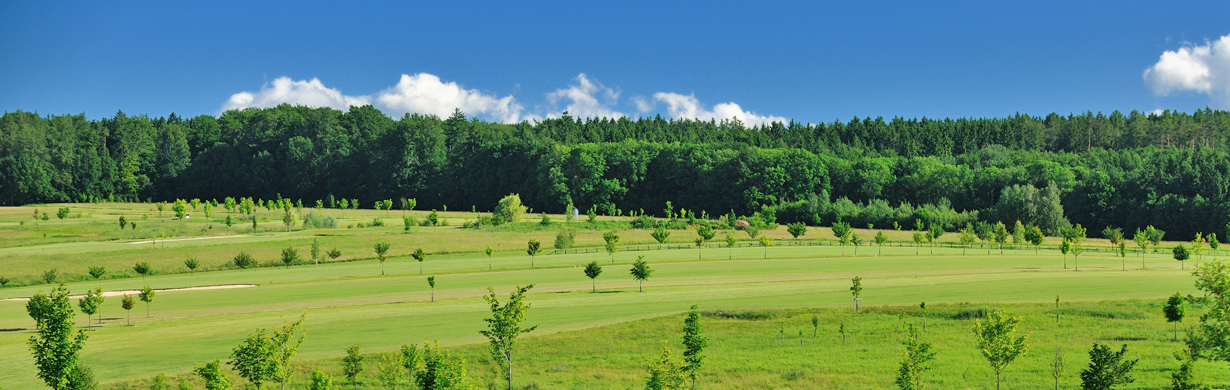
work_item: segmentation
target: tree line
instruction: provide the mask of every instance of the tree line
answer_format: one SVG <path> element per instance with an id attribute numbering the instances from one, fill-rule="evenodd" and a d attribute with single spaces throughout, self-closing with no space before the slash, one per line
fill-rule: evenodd
<path id="1" fill-rule="evenodd" d="M 41 115 L 20 111 L 0 115 L 0 203 L 11 205 L 44 202 L 123 200 L 157 201 L 235 197 L 359 200 L 365 206 L 381 200 L 415 198 L 423 208 L 442 209 L 491 204 L 513 192 L 540 211 L 564 211 L 569 205 L 606 214 L 660 213 L 666 201 L 682 209 L 749 215 L 770 207 L 822 198 L 865 208 L 934 206 L 973 214 L 972 219 L 1015 223 L 996 211 L 1006 188 L 1029 185 L 1041 191 L 1054 186 L 1068 220 L 1098 229 L 1109 226 L 1128 230 L 1153 225 L 1177 235 L 1219 231 L 1230 221 L 1230 147 L 1230 117 L 1226 111 L 1091 114 L 944 119 L 866 118 L 815 124 L 781 123 L 747 127 L 736 121 L 666 120 L 662 118 L 579 119 L 567 115 L 534 123 L 502 124 L 478 121 L 458 112 L 446 119 L 416 114 L 392 119 L 370 106 L 335 109 L 283 105 L 271 108 L 252 108 L 190 118 L 133 116 L 121 112 L 109 118 L 88 121 L 84 115 Z M 823 224 L 858 216 L 835 213 L 820 216 Z M 815 223 L 812 212 L 785 222 Z M 951 231 L 963 225 L 935 220 Z"/>

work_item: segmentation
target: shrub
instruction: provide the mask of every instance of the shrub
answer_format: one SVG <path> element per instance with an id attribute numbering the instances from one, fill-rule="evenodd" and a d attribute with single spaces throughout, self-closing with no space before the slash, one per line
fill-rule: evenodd
<path id="1" fill-rule="evenodd" d="M 338 228 L 337 221 L 334 217 L 320 214 L 313 211 L 308 213 L 303 219 L 303 228 L 307 229 L 310 228 Z"/>
<path id="2" fill-rule="evenodd" d="M 245 252 L 240 252 L 233 260 L 233 264 L 237 267 L 244 269 L 256 267 L 257 263 L 255 259 Z"/>
<path id="3" fill-rule="evenodd" d="M 996 311 L 994 308 L 985 308 L 982 307 L 978 308 L 967 308 L 961 309 L 956 313 L 951 316 L 952 319 L 963 320 L 983 318 L 989 313 Z"/>
<path id="4" fill-rule="evenodd" d="M 716 311 L 712 312 L 707 312 L 701 313 L 706 317 L 743 320 L 767 320 L 775 318 L 775 314 L 771 312 L 755 311 L 729 312 L 721 311 Z"/>
<path id="5" fill-rule="evenodd" d="M 521 199 L 518 194 L 510 194 L 500 200 L 495 209 L 493 214 L 501 217 L 501 221 L 511 223 L 519 221 L 526 212 L 526 207 L 521 203 Z"/>
<path id="6" fill-rule="evenodd" d="M 657 221 L 655 218 L 645 215 L 641 215 L 632 220 L 632 227 L 636 229 L 651 229 L 657 227 Z"/>

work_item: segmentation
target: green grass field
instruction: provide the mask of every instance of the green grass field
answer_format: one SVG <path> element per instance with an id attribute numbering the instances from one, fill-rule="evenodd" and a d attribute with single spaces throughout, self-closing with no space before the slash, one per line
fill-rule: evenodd
<path id="1" fill-rule="evenodd" d="M 39 282 L 44 269 L 58 269 L 75 295 L 96 286 L 108 291 L 253 284 L 252 288 L 159 292 L 147 317 L 140 301 L 128 326 L 118 297 L 107 298 L 102 309 L 103 326 L 92 329 L 83 356 L 105 388 L 137 388 L 158 373 L 186 377 L 193 365 L 228 355 L 253 330 L 280 325 L 306 311 L 307 339 L 296 359 L 304 373 L 316 367 L 335 372 L 346 347 L 359 343 L 369 355 L 432 339 L 467 356 L 472 376 L 483 388 L 500 383 L 479 332 L 488 313 L 481 297 L 492 286 L 503 296 L 516 285 L 533 284 L 529 322 L 541 327 L 523 339 L 517 383 L 542 388 L 637 388 L 643 386 L 645 360 L 656 357 L 664 339 L 678 351 L 682 314 L 693 304 L 710 313 L 764 312 L 767 318 L 750 321 L 707 315 L 704 323 L 711 340 L 702 388 L 890 388 L 901 353 L 899 312 L 907 323 L 921 323 L 920 300 L 931 305 L 926 340 L 935 344 L 939 355 L 927 379 L 932 388 L 994 388 L 993 374 L 974 347 L 968 319 L 956 314 L 972 308 L 1000 308 L 1024 317 L 1023 332 L 1032 332 L 1031 353 L 1009 367 L 1004 383 L 1011 388 L 1050 388 L 1053 383 L 1046 369 L 1056 344 L 1064 347 L 1069 365 L 1061 384 L 1076 385 L 1091 343 L 1128 344 L 1131 357 L 1141 359 L 1132 388 L 1157 388 L 1166 384 L 1182 347 L 1161 315 L 1161 300 L 1177 291 L 1196 294 L 1191 275 L 1165 253 L 1114 257 L 1110 251 L 1085 252 L 1078 271 L 1052 247 L 997 250 L 898 246 L 852 248 L 830 245 L 793 246 L 784 228 L 764 232 L 780 246 L 762 247 L 663 249 L 644 230 L 621 231 L 623 249 L 612 257 L 598 248 L 603 230 L 579 230 L 576 243 L 591 253 L 541 254 L 532 261 L 524 249 L 526 239 L 537 239 L 550 248 L 557 227 L 542 229 L 533 222 L 498 229 L 463 229 L 458 226 L 473 213 L 441 213 L 453 226 L 403 230 L 399 211 L 348 210 L 339 229 L 286 231 L 276 213 L 262 213 L 260 227 L 254 233 L 249 223 L 228 228 L 215 217 L 177 221 L 145 204 L 72 205 L 69 219 L 55 219 L 56 205 L 39 206 L 52 220 L 33 222 L 33 207 L 0 208 L 0 274 L 23 286 L 0 288 L 0 299 L 22 298 L 51 288 Z M 34 328 L 21 300 L 0 300 L 0 384 L 6 390 L 42 388 L 25 343 Z M 313 238 L 344 253 L 339 262 L 238 270 L 223 266 L 241 250 L 263 263 L 275 262 L 281 249 L 293 245 L 304 259 Z M 627 272 L 631 262 L 642 255 L 656 271 L 640 293 Z M 1201 363 L 1199 377 L 1225 387 L 1230 372 L 1224 364 Z M 863 313 L 851 314 L 850 277 L 864 277 Z M 595 259 L 605 267 L 594 294 L 580 267 Z M 382 267 L 370 248 L 377 241 L 389 241 L 393 257 Z M 89 266 L 104 266 L 123 277 L 86 280 Z M 141 279 L 130 268 L 138 261 L 150 262 L 160 274 Z M 190 256 L 199 259 L 208 272 L 187 273 L 181 262 Z M 693 231 L 673 231 L 672 246 L 683 247 L 694 237 Z M 345 228 L 383 216 L 387 228 Z M 1053 300 L 1061 293 L 1065 320 L 1055 325 Z M 138 229 L 119 230 L 115 221 L 121 215 L 138 222 Z M 841 321 L 851 328 L 848 343 L 842 344 L 836 330 Z M 408 256 L 419 246 L 430 254 L 422 265 Z M 817 339 L 810 338 L 813 312 L 822 319 Z M 368 385 L 376 388 L 374 359 L 368 359 Z M 828 229 L 812 228 L 804 238 L 830 237 Z M 424 277 L 436 275 L 435 303 Z M 891 239 L 904 242 L 910 232 L 892 232 Z M 481 251 L 489 245 L 498 251 L 491 260 Z M 142 244 L 160 233 L 170 240 Z M 743 246 L 753 244 L 739 231 Z M 1195 324 L 1194 312 L 1182 326 Z M 807 333 L 800 347 L 798 331 Z M 342 218 L 341 210 L 324 211 Z M 941 242 L 957 239 L 951 232 Z"/>

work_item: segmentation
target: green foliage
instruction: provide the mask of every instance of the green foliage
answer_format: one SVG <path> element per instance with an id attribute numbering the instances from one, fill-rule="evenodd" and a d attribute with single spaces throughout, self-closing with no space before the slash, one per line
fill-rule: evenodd
<path id="1" fill-rule="evenodd" d="M 1157 249 L 1161 242 L 1166 232 L 1162 230 L 1154 228 L 1151 224 L 1145 228 L 1145 236 L 1147 240 L 1151 243 L 1154 248 L 1154 253 L 1156 253 Z"/>
<path id="2" fill-rule="evenodd" d="M 714 232 L 713 228 L 707 225 L 702 225 L 697 228 L 697 232 L 698 236 L 706 241 L 712 240 L 715 236 L 715 232 Z"/>
<path id="3" fill-rule="evenodd" d="M 85 296 L 79 300 L 79 307 L 84 314 L 91 316 L 98 313 L 98 311 L 105 299 L 105 298 L 102 294 L 101 286 L 92 290 L 88 290 Z"/>
<path id="4" fill-rule="evenodd" d="M 1017 358 L 1025 353 L 1029 348 L 1027 342 L 1029 335 L 1013 337 L 1020 320 L 1020 317 L 1012 317 L 999 310 L 987 314 L 984 318 L 975 320 L 972 328 L 978 348 L 996 374 L 996 388 L 999 388 L 1003 370 Z"/>
<path id="5" fill-rule="evenodd" d="M 381 263 L 385 262 L 387 259 L 388 252 L 391 246 L 391 244 L 387 242 L 378 242 L 373 245 L 373 249 Z"/>
<path id="6" fill-rule="evenodd" d="M 91 266 L 88 273 L 97 280 L 106 274 L 106 268 L 101 266 Z"/>
<path id="7" fill-rule="evenodd" d="M 378 369 L 378 378 L 382 384 L 390 388 L 396 387 L 401 381 L 402 357 L 399 352 L 386 352 L 379 355 L 377 367 Z"/>
<path id="8" fill-rule="evenodd" d="M 465 359 L 461 356 L 440 349 L 437 341 L 434 347 L 425 344 L 423 350 L 423 358 L 424 368 L 415 374 L 415 382 L 420 390 L 468 390 L 473 388 L 471 381 L 468 377 Z"/>
<path id="9" fill-rule="evenodd" d="M 936 353 L 931 351 L 932 344 L 920 341 L 920 336 L 918 330 L 913 324 L 907 328 L 906 337 L 903 344 L 906 348 L 895 382 L 899 389 L 906 390 L 919 390 L 923 388 L 923 374 L 930 368 L 929 364 L 935 357 Z"/>
<path id="10" fill-rule="evenodd" d="M 45 270 L 42 275 L 43 282 L 50 284 L 55 282 L 58 278 L 58 273 L 57 269 L 53 269 Z"/>
<path id="11" fill-rule="evenodd" d="M 634 280 L 638 281 L 638 291 L 643 292 L 643 282 L 650 278 L 655 270 L 652 270 L 644 260 L 644 256 L 638 256 L 638 259 L 634 263 L 630 271 L 630 273 Z"/>
<path id="12" fill-rule="evenodd" d="M 1190 252 L 1185 245 L 1180 244 L 1172 249 L 1173 258 L 1178 261 L 1184 261 L 1190 259 Z"/>
<path id="13" fill-rule="evenodd" d="M 760 231 L 759 227 L 753 226 L 745 226 L 743 229 L 746 234 L 751 238 L 755 238 L 759 235 Z"/>
<path id="14" fill-rule="evenodd" d="M 287 267 L 288 270 L 292 264 L 299 259 L 297 250 L 292 247 L 287 247 L 282 250 L 281 255 L 281 260 Z"/>
<path id="15" fill-rule="evenodd" d="M 685 371 L 685 365 L 672 358 L 670 348 L 664 343 L 662 350 L 662 355 L 656 360 L 650 361 L 647 368 L 649 375 L 647 379 L 645 389 L 648 390 L 681 390 L 686 388 L 685 384 L 687 377 Z"/>
<path id="16" fill-rule="evenodd" d="M 518 337 L 522 334 L 535 330 L 537 326 L 525 328 L 520 327 L 531 306 L 526 300 L 525 293 L 535 286 L 531 284 L 526 286 L 517 286 L 503 305 L 500 302 L 494 288 L 488 288 L 489 294 L 483 297 L 490 306 L 492 316 L 484 320 L 489 327 L 479 333 L 488 338 L 492 359 L 500 364 L 501 369 L 507 378 L 509 389 L 513 389 L 512 365 Z M 431 360 L 430 352 L 427 361 Z"/>
<path id="17" fill-rule="evenodd" d="M 353 386 L 357 385 L 358 377 L 364 371 L 363 364 L 364 357 L 360 354 L 360 345 L 353 345 L 347 349 L 347 356 L 342 359 L 343 373 L 347 379 Z M 343 203 L 345 203 L 345 199 L 342 199 Z"/>
<path id="18" fill-rule="evenodd" d="M 1060 203 L 1061 191 L 1055 181 L 1049 181 L 1046 188 L 1039 189 L 1030 184 L 1009 186 L 1003 188 L 993 211 L 998 221 L 1022 221 L 1026 224 L 1040 227 L 1042 231 L 1053 235 L 1070 225 L 1068 221 L 1064 216 L 1064 209 Z"/>
<path id="19" fill-rule="evenodd" d="M 298 349 L 305 337 L 302 325 L 305 318 L 306 311 L 297 321 L 269 331 L 259 329 L 232 351 L 231 360 L 227 362 L 244 378 L 258 388 L 262 387 L 266 382 L 273 383 L 279 383 L 284 387 L 288 384 L 294 372 L 291 362 Z"/>
<path id="20" fill-rule="evenodd" d="M 420 267 L 420 276 L 422 273 L 422 264 L 425 260 L 426 254 L 422 248 L 416 248 L 411 254 L 412 258 L 413 258 L 419 263 Z"/>
<path id="21" fill-rule="evenodd" d="M 143 288 L 138 294 L 139 299 L 147 304 L 147 318 L 148 314 L 149 305 L 153 300 L 157 292 L 147 285 L 143 287 Z"/>
<path id="22" fill-rule="evenodd" d="M 166 375 L 161 373 L 154 378 L 150 387 L 150 390 L 170 390 L 170 384 Z"/>
<path id="23" fill-rule="evenodd" d="M 792 235 L 793 238 L 797 239 L 801 236 L 805 235 L 807 231 L 807 227 L 804 223 L 800 222 L 796 222 L 794 223 L 787 224 L 787 229 L 788 233 Z"/>
<path id="24" fill-rule="evenodd" d="M 852 231 L 850 224 L 841 221 L 832 223 L 831 229 L 833 236 L 838 239 L 843 246 L 849 242 L 849 236 Z"/>
<path id="25" fill-rule="evenodd" d="M 327 254 L 331 260 L 335 260 L 341 256 L 342 252 L 336 248 L 334 248 L 327 252 Z"/>
<path id="26" fill-rule="evenodd" d="M 302 227 L 305 229 L 333 229 L 338 227 L 337 223 L 337 219 L 331 216 L 316 213 L 315 211 L 311 211 L 303 217 Z"/>
<path id="27" fill-rule="evenodd" d="M 246 269 L 256 267 L 257 263 L 255 259 L 250 255 L 245 252 L 241 252 L 232 259 L 232 263 L 237 267 L 242 269 Z"/>
<path id="28" fill-rule="evenodd" d="M 693 389 L 700 370 L 704 364 L 704 350 L 708 344 L 708 340 L 703 334 L 703 328 L 700 322 L 700 316 L 697 311 L 697 306 L 693 305 L 684 322 L 684 332 L 682 343 L 685 349 L 683 353 L 683 360 L 684 364 L 682 370 L 692 382 Z"/>
<path id="29" fill-rule="evenodd" d="M 420 363 L 423 357 L 416 345 L 402 345 L 400 349 L 402 368 L 407 370 L 408 374 L 408 381 L 412 383 L 414 382 L 415 373 L 418 369 Z"/>
<path id="30" fill-rule="evenodd" d="M 1193 356 L 1206 359 L 1225 362 L 1230 361 L 1230 304 L 1230 265 L 1220 260 L 1215 260 L 1199 267 L 1192 273 L 1196 278 L 1195 286 L 1207 295 L 1211 301 L 1208 306 L 1207 312 L 1200 317 L 1200 323 L 1188 337 L 1186 343 Z"/>
<path id="31" fill-rule="evenodd" d="M 1184 355 L 1176 357 L 1181 361 L 1180 368 L 1171 374 L 1171 386 L 1168 390 L 1210 390 L 1208 386 L 1204 385 L 1194 378 L 1195 370 L 1195 359 L 1190 355 L 1189 351 L 1185 351 Z"/>
<path id="32" fill-rule="evenodd" d="M 35 322 L 36 334 L 30 337 L 27 343 L 33 355 L 38 377 L 53 389 L 59 390 L 72 388 L 81 384 L 72 382 L 73 372 L 79 365 L 79 355 L 88 336 L 82 331 L 74 331 L 73 310 L 69 301 L 68 290 L 62 286 L 56 286 L 49 295 L 35 294 L 27 303 L 27 312 Z"/>
<path id="33" fill-rule="evenodd" d="M 137 262 L 133 267 L 134 272 L 138 273 L 144 277 L 152 273 L 152 269 L 151 265 L 147 262 Z"/>
<path id="34" fill-rule="evenodd" d="M 651 236 L 660 244 L 665 243 L 669 238 L 671 232 L 666 230 L 665 227 L 660 226 L 655 228 L 653 232 L 651 232 Z"/>
<path id="35" fill-rule="evenodd" d="M 500 216 L 504 222 L 509 223 L 519 222 L 526 211 L 526 207 L 522 205 L 520 194 L 511 194 L 502 198 L 495 207 L 493 214 Z"/>
<path id="36" fill-rule="evenodd" d="M 584 270 L 584 274 L 591 279 L 591 281 L 593 284 L 591 292 L 596 292 L 596 279 L 602 272 L 602 268 L 596 261 L 592 261 L 587 264 Z"/>
<path id="37" fill-rule="evenodd" d="M 185 267 L 194 272 L 200 265 L 200 261 L 195 258 L 189 258 L 184 261 L 184 263 Z"/>
<path id="38" fill-rule="evenodd" d="M 567 249 L 572 247 L 575 239 L 575 232 L 569 229 L 563 229 L 558 232 L 555 239 L 554 244 L 554 248 L 558 250 L 566 252 Z"/>
<path id="39" fill-rule="evenodd" d="M 332 376 L 324 373 L 317 368 L 313 369 L 311 382 L 309 385 L 309 390 L 334 390 L 335 388 L 333 384 Z"/>
<path id="40" fill-rule="evenodd" d="M 1112 351 L 1109 347 L 1095 342 L 1092 349 L 1089 353 L 1090 357 L 1090 365 L 1080 373 L 1083 390 L 1112 390 L 1115 386 L 1129 384 L 1135 381 L 1129 374 L 1138 360 L 1123 360 L 1126 351 L 1125 343 L 1118 352 Z"/>
<path id="41" fill-rule="evenodd" d="M 221 370 L 219 360 L 213 360 L 205 365 L 194 369 L 194 372 L 204 380 L 206 390 L 229 390 L 231 385 L 229 380 Z"/>

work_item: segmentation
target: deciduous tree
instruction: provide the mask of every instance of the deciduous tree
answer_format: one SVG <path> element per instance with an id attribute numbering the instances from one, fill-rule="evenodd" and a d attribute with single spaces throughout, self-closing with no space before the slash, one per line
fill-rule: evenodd
<path id="1" fill-rule="evenodd" d="M 787 224 L 787 229 L 788 233 L 792 235 L 793 238 L 797 240 L 801 236 L 805 235 L 807 231 L 807 227 L 804 223 L 800 222 L 793 223 Z"/>
<path id="2" fill-rule="evenodd" d="M 196 367 L 193 372 L 200 376 L 205 383 L 205 390 L 230 390 L 231 386 L 231 382 L 221 370 L 221 365 L 219 360 L 214 360 L 201 367 Z"/>
<path id="3" fill-rule="evenodd" d="M 126 311 L 127 315 L 127 321 L 128 325 L 131 325 L 131 310 L 135 307 L 135 302 L 133 298 L 127 294 L 122 295 L 122 308 Z"/>
<path id="4" fill-rule="evenodd" d="M 294 262 L 298 260 L 297 250 L 292 247 L 287 247 L 282 250 L 281 255 L 281 259 L 286 266 L 288 270 Z"/>
<path id="5" fill-rule="evenodd" d="M 684 371 L 684 365 L 672 358 L 670 349 L 664 342 L 662 350 L 662 355 L 656 360 L 650 362 L 647 369 L 649 374 L 645 388 L 647 390 L 680 390 L 684 389 L 687 377 Z"/>
<path id="6" fill-rule="evenodd" d="M 1190 258 L 1190 251 L 1182 244 L 1178 244 L 1172 251 L 1174 259 L 1180 262 L 1182 270 L 1184 267 L 1184 262 Z"/>
<path id="7" fill-rule="evenodd" d="M 378 242 L 373 245 L 373 249 L 377 256 L 381 265 L 381 275 L 384 276 L 385 274 L 383 265 L 386 261 L 388 257 L 388 251 L 390 248 L 390 244 L 387 242 Z"/>
<path id="8" fill-rule="evenodd" d="M 856 314 L 859 310 L 859 304 L 861 292 L 863 291 L 863 287 L 861 282 L 863 278 L 857 276 L 852 279 L 852 285 L 849 289 L 852 294 L 854 302 L 854 310 Z"/>
<path id="9" fill-rule="evenodd" d="M 428 276 L 427 281 L 431 290 L 431 302 L 434 302 L 434 294 L 435 280 L 435 276 Z"/>
<path id="10" fill-rule="evenodd" d="M 592 261 L 587 264 L 584 270 L 584 274 L 591 279 L 592 288 L 590 292 L 596 292 L 596 279 L 602 272 L 602 268 L 596 261 Z"/>
<path id="11" fill-rule="evenodd" d="M 342 360 L 343 374 L 352 385 L 353 387 L 357 388 L 358 381 L 358 377 L 363 371 L 363 362 L 364 358 L 360 352 L 361 346 L 356 344 L 347 349 L 347 356 Z M 342 201 L 343 205 L 347 202 L 344 198 Z"/>
<path id="12" fill-rule="evenodd" d="M 643 292 L 643 282 L 650 278 L 654 270 L 652 270 L 644 260 L 644 256 L 638 256 L 638 259 L 634 263 L 630 271 L 630 273 L 634 280 L 638 281 L 638 292 Z"/>
<path id="13" fill-rule="evenodd" d="M 1081 372 L 1082 390 L 1110 390 L 1119 385 L 1129 384 L 1136 381 L 1130 376 L 1130 372 L 1138 360 L 1125 360 L 1126 344 L 1121 347 L 1120 351 L 1114 352 L 1107 346 L 1095 343 L 1089 353 L 1091 362 L 1088 367 Z"/>
<path id="14" fill-rule="evenodd" d="M 907 330 L 904 342 L 905 350 L 903 358 L 898 370 L 898 374 L 895 382 L 900 390 L 919 390 L 923 388 L 923 375 L 930 367 L 929 363 L 935 358 L 935 352 L 932 352 L 930 343 L 921 342 L 918 330 L 911 324 Z"/>
<path id="15" fill-rule="evenodd" d="M 1174 338 L 1177 342 L 1177 325 L 1184 319 L 1185 313 L 1185 309 L 1184 298 L 1181 293 L 1176 292 L 1175 294 L 1168 298 L 1166 304 L 1163 308 L 1163 312 L 1168 322 L 1171 322 L 1175 324 L 1174 330 L 1175 336 Z"/>
<path id="16" fill-rule="evenodd" d="M 705 357 L 704 350 L 707 346 L 708 339 L 703 334 L 703 328 L 700 322 L 700 315 L 697 311 L 698 306 L 693 305 L 684 322 L 684 333 L 682 343 L 684 347 L 683 358 L 684 366 L 683 371 L 691 381 L 693 390 L 696 388 L 696 381 L 700 370 L 703 366 Z"/>
<path id="17" fill-rule="evenodd" d="M 655 228 L 651 235 L 660 245 L 666 242 L 670 236 L 671 232 L 667 231 L 664 227 L 658 226 L 660 227 Z M 661 246 L 659 245 L 659 250 Z"/>
<path id="18" fill-rule="evenodd" d="M 291 362 L 305 337 L 302 325 L 306 315 L 306 311 L 297 321 L 269 331 L 259 329 L 232 351 L 231 359 L 228 363 L 244 378 L 259 389 L 267 382 L 274 383 L 280 383 L 283 390 L 289 383 L 294 372 Z"/>
<path id="19" fill-rule="evenodd" d="M 527 244 L 527 254 L 531 255 L 531 268 L 535 267 L 534 266 L 534 260 L 537 254 L 541 252 L 541 244 L 538 240 L 530 239 Z"/>
<path id="20" fill-rule="evenodd" d="M 147 304 L 147 318 L 151 317 L 150 316 L 149 311 L 149 306 L 152 302 L 157 292 L 147 285 L 143 287 L 141 291 L 138 295 L 139 299 Z"/>
<path id="21" fill-rule="evenodd" d="M 618 251 L 618 244 L 620 237 L 616 232 L 612 231 L 603 234 L 603 238 L 605 243 L 605 249 L 609 256 L 612 264 L 613 264 L 613 254 Z"/>
<path id="22" fill-rule="evenodd" d="M 484 296 L 484 300 L 488 303 L 492 314 L 491 318 L 485 319 L 488 325 L 488 329 L 479 332 L 488 338 L 492 356 L 495 361 L 501 362 L 500 366 L 507 379 L 509 390 L 513 390 L 513 371 L 512 366 L 517 344 L 517 339 L 520 335 L 535 330 L 537 326 L 525 328 L 521 327 L 531 306 L 526 300 L 525 293 L 535 285 L 531 284 L 524 287 L 517 286 L 503 305 L 500 302 L 494 288 L 488 288 L 489 294 Z"/>
<path id="23" fill-rule="evenodd" d="M 996 377 L 996 389 L 1000 388 L 1003 370 L 1018 357 L 1026 353 L 1028 349 L 1028 335 L 1013 337 L 1021 318 L 1007 315 L 1001 311 L 995 311 L 987 314 L 985 318 L 975 320 L 972 327 L 978 348 L 994 370 Z"/>
<path id="24" fill-rule="evenodd" d="M 133 267 L 134 272 L 140 274 L 143 278 L 152 272 L 152 268 L 148 262 L 137 262 Z"/>
<path id="25" fill-rule="evenodd" d="M 106 274 L 106 268 L 101 266 L 90 266 L 89 269 L 89 274 L 97 280 Z"/>
<path id="26" fill-rule="evenodd" d="M 88 336 L 82 331 L 74 331 L 73 317 L 74 313 L 69 299 L 68 290 L 63 286 L 56 286 L 48 296 L 38 293 L 27 302 L 27 310 L 36 324 L 36 333 L 28 339 L 28 345 L 35 359 L 35 366 L 38 371 L 37 376 L 51 388 L 57 390 L 65 390 L 74 388 L 85 383 L 74 383 L 73 374 L 80 364 L 79 355 Z"/>
<path id="27" fill-rule="evenodd" d="M 423 250 L 422 248 L 418 248 L 410 255 L 420 264 L 420 276 L 422 273 L 422 265 L 424 261 L 427 254 Z"/>

